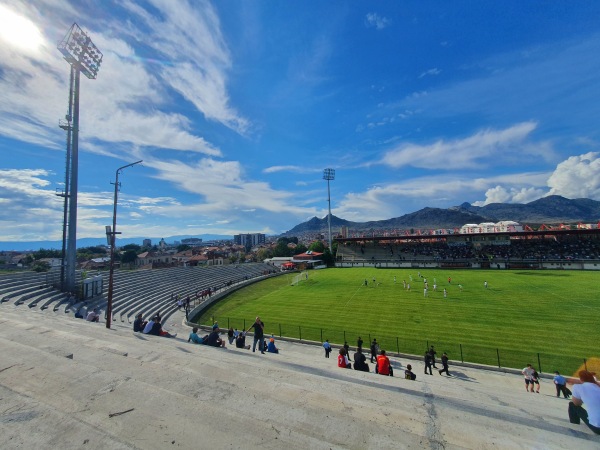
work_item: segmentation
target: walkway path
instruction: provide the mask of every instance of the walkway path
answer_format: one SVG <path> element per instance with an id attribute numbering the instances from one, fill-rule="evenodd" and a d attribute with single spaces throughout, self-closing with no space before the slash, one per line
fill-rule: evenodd
<path id="1" fill-rule="evenodd" d="M 192 448 L 297 449 L 364 448 L 497 449 L 515 448 L 566 449 L 598 449 L 600 440 L 584 426 L 569 425 L 566 415 L 567 400 L 555 398 L 553 384 L 544 380 L 541 394 L 526 394 L 520 376 L 463 368 L 451 370 L 456 377 L 424 376 L 417 370 L 417 382 L 336 368 L 335 358 L 325 359 L 320 348 L 280 341 L 281 355 L 261 354 L 233 348 L 219 349 L 187 344 L 185 329 L 178 325 L 179 338 L 171 339 L 135 334 L 128 327 L 115 325 L 113 329 L 64 316 L 29 310 L 2 308 L 0 318 L 0 448 Z M 166 325 L 171 329 L 182 318 L 173 316 Z M 402 361 L 393 361 L 399 375 Z"/>

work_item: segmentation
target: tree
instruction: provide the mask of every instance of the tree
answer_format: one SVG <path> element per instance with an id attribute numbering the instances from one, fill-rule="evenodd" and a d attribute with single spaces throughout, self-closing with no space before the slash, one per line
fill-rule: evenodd
<path id="1" fill-rule="evenodd" d="M 310 244 L 309 249 L 311 251 L 320 253 L 324 252 L 325 248 L 323 242 L 319 241 L 314 241 L 314 242 Z"/>
<path id="2" fill-rule="evenodd" d="M 127 244 L 123 246 L 122 245 L 121 250 L 125 251 L 129 250 L 133 250 L 137 252 L 138 252 L 141 250 L 141 246 L 136 244 Z"/>
<path id="3" fill-rule="evenodd" d="M 334 264 L 334 259 L 330 251 L 329 252 L 329 248 L 325 248 L 323 254 L 322 258 L 325 264 L 329 267 L 333 266 Z"/>
<path id="4" fill-rule="evenodd" d="M 60 250 L 45 249 L 41 248 L 39 248 L 41 249 L 33 253 L 32 257 L 36 260 L 42 259 L 45 258 L 60 258 L 62 255 Z"/>
<path id="5" fill-rule="evenodd" d="M 45 261 L 35 261 L 32 266 L 32 270 L 38 272 L 45 272 L 49 271 L 51 267 L 49 263 Z"/>
<path id="6" fill-rule="evenodd" d="M 181 252 L 189 250 L 191 248 L 190 246 L 185 244 L 180 244 L 182 245 L 177 246 L 177 252 Z"/>
<path id="7" fill-rule="evenodd" d="M 289 241 L 285 238 L 282 238 L 278 239 L 277 244 L 273 251 L 273 256 L 276 257 L 287 257 L 292 255 L 292 251 L 291 250 L 288 246 Z"/>
<path id="8" fill-rule="evenodd" d="M 122 253 L 121 258 L 121 262 L 124 263 L 131 263 L 135 262 L 137 258 L 137 254 L 135 250 L 129 249 Z"/>
<path id="9" fill-rule="evenodd" d="M 300 243 L 301 244 L 298 244 L 294 250 L 294 255 L 305 253 L 308 249 L 304 244 Z"/>
<path id="10" fill-rule="evenodd" d="M 98 246 L 92 246 L 90 247 L 84 247 L 77 249 L 77 256 L 83 258 L 89 259 L 98 256 L 103 256 L 107 254 L 106 248 Z"/>
<path id="11" fill-rule="evenodd" d="M 261 262 L 273 256 L 273 252 L 269 249 L 265 248 L 260 248 L 257 252 L 256 256 L 257 260 Z"/>

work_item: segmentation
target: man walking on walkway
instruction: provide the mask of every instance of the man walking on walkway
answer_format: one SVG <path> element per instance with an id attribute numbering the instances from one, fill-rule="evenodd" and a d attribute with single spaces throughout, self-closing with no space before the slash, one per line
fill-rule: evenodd
<path id="1" fill-rule="evenodd" d="M 424 374 L 428 374 L 428 370 L 429 371 L 429 375 L 432 375 L 432 360 L 431 355 L 429 351 L 427 351 L 425 352 L 424 361 L 425 365 Z"/>
<path id="2" fill-rule="evenodd" d="M 431 363 L 433 367 L 437 369 L 436 363 L 435 356 L 437 352 L 435 350 L 433 345 L 431 345 L 429 351 L 429 352 L 431 359 Z"/>
<path id="3" fill-rule="evenodd" d="M 524 378 L 526 390 L 528 392 L 534 392 L 533 374 L 534 370 L 531 364 L 527 364 L 527 368 L 526 366 L 522 371 Z M 529 386 L 531 383 L 531 391 L 529 390 Z"/>
<path id="4" fill-rule="evenodd" d="M 374 363 L 376 359 L 378 351 L 378 345 L 375 338 L 374 340 L 373 338 L 370 349 L 371 353 L 371 363 Z"/>
<path id="5" fill-rule="evenodd" d="M 449 374 L 448 367 L 448 363 L 449 359 L 446 353 L 444 352 L 442 355 L 441 360 L 443 367 L 439 372 L 440 375 L 445 372 L 447 376 L 452 376 Z"/>
<path id="6" fill-rule="evenodd" d="M 570 397 L 571 393 L 569 389 L 566 386 L 567 381 L 565 377 L 563 377 L 558 371 L 554 371 L 555 375 L 553 379 L 556 389 L 557 397 L 560 397 L 561 392 L 563 394 L 564 398 L 566 398 Z"/>
<path id="7" fill-rule="evenodd" d="M 254 339 L 252 349 L 254 353 L 256 349 L 256 345 L 258 342 L 259 349 L 262 354 L 264 354 L 263 342 L 264 334 L 264 323 L 261 321 L 259 316 L 257 316 L 255 322 L 249 327 L 247 331 L 250 331 L 250 329 L 254 328 Z"/>

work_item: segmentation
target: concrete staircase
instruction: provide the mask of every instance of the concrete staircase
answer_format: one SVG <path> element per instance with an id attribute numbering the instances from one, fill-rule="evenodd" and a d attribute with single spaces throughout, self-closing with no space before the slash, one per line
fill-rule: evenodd
<path id="1" fill-rule="evenodd" d="M 527 394 L 520 376 L 451 366 L 452 378 L 422 375 L 422 365 L 411 362 L 419 378 L 415 381 L 337 368 L 335 352 L 326 360 L 321 347 L 277 341 L 282 353 L 263 355 L 233 348 L 220 349 L 186 343 L 188 329 L 182 325 L 180 312 L 172 315 L 165 328 L 180 332 L 175 340 L 132 333 L 129 324 L 117 322 L 111 330 L 100 324 L 76 320 L 65 314 L 49 314 L 37 308 L 1 307 L 0 316 L 0 448 L 84 448 L 89 449 L 158 448 L 329 449 L 333 448 L 374 449 L 423 448 L 443 449 L 558 448 L 596 449 L 600 440 L 584 426 L 569 425 L 566 415 L 567 401 L 556 398 L 552 383 L 543 382 L 541 394 Z M 398 376 L 407 361 L 392 360 Z"/>
<path id="2" fill-rule="evenodd" d="M 116 271 L 114 280 L 112 321 L 130 324 L 138 313 L 142 312 L 146 318 L 160 310 L 162 317 L 170 317 L 178 308 L 171 295 L 178 294 L 185 298 L 189 295 L 193 307 L 201 302 L 196 299 L 196 293 L 209 288 L 223 291 L 246 281 L 273 276 L 274 267 L 262 263 L 203 267 L 179 267 L 150 270 L 126 271 Z M 71 303 L 67 294 L 59 292 L 49 284 L 49 275 L 45 273 L 22 272 L 0 275 L 0 308 L 11 307 L 34 309 L 74 316 L 79 311 L 85 318 L 86 312 L 95 307 L 105 312 L 107 304 L 108 272 L 100 272 L 92 275 L 101 275 L 104 279 L 104 289 L 102 294 L 94 298 Z"/>

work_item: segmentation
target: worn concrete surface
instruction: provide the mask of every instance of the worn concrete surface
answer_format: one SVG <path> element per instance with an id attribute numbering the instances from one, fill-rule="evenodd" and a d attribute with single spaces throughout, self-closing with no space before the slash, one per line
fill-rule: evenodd
<path id="1" fill-rule="evenodd" d="M 392 378 L 336 368 L 335 352 L 326 360 L 320 348 L 279 341 L 280 355 L 254 353 L 233 348 L 219 349 L 187 344 L 187 329 L 181 325 L 181 317 L 173 317 L 166 326 L 180 333 L 177 339 L 143 336 L 119 325 L 108 331 L 104 325 L 13 307 L 1 307 L 0 312 L 0 449 L 54 448 L 117 449 L 121 448 L 312 449 L 348 448 L 355 449 L 422 448 L 443 449 L 600 449 L 600 439 L 582 425 L 570 425 L 566 415 L 567 400 L 556 398 L 553 383 L 543 380 L 541 394 L 526 393 L 520 376 L 455 366 L 452 378 L 422 375 L 422 364 L 411 362 L 418 377 L 414 383 L 397 376 Z M 398 375 L 407 361 L 392 360 Z"/>

